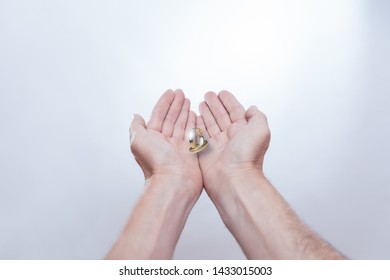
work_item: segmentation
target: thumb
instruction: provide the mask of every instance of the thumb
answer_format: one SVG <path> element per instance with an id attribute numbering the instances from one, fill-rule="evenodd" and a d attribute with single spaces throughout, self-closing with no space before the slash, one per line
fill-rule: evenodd
<path id="1" fill-rule="evenodd" d="M 139 115 L 134 113 L 133 118 L 130 128 L 130 138 L 132 139 L 135 135 L 135 134 L 144 132 L 146 128 L 145 120 Z"/>
<path id="2" fill-rule="evenodd" d="M 249 123 L 256 122 L 267 121 L 267 119 L 265 115 L 254 105 L 252 105 L 247 111 L 245 116 L 248 122 Z"/>

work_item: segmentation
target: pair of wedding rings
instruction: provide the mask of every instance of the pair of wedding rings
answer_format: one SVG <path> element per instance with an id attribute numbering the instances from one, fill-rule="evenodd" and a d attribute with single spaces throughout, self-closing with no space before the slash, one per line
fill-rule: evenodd
<path id="1" fill-rule="evenodd" d="M 194 127 L 189 133 L 189 140 L 190 146 L 189 150 L 190 152 L 195 154 L 200 152 L 205 149 L 208 145 L 208 143 L 206 139 L 204 137 L 201 129 Z"/>

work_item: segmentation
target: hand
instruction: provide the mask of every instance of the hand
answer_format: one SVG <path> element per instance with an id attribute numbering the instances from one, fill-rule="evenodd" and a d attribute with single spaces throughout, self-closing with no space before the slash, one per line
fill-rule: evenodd
<path id="1" fill-rule="evenodd" d="M 223 187 L 227 178 L 222 175 L 229 175 L 229 177 L 254 171 L 263 175 L 262 170 L 263 161 L 265 153 L 269 145 L 270 137 L 270 133 L 265 115 L 261 112 L 255 106 L 251 106 L 247 111 L 244 108 L 230 92 L 222 91 L 217 95 L 213 92 L 206 93 L 205 98 L 205 102 L 202 102 L 199 107 L 201 117 L 197 116 L 197 126 L 205 132 L 209 142 L 209 147 L 199 154 L 199 163 L 203 176 L 204 186 L 211 198 L 224 191 Z"/>
<path id="2" fill-rule="evenodd" d="M 143 171 L 146 180 L 156 176 L 163 176 L 170 179 L 179 178 L 185 178 L 188 186 L 199 196 L 202 190 L 203 184 L 197 156 L 189 152 L 189 145 L 187 137 L 188 131 L 195 126 L 196 118 L 196 114 L 190 110 L 190 101 L 185 98 L 181 90 L 172 91 L 168 90 L 159 99 L 152 112 L 151 117 L 147 125 L 141 116 L 135 115 L 130 129 L 131 139 L 131 150 L 136 160 Z"/>

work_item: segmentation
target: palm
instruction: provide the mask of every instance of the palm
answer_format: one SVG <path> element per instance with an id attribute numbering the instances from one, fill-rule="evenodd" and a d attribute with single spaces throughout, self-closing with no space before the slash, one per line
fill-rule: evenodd
<path id="1" fill-rule="evenodd" d="M 199 185 L 202 185 L 201 174 L 198 163 L 198 158 L 189 152 L 188 148 L 189 146 L 187 140 L 171 137 L 167 137 L 160 133 L 154 130 L 148 130 L 148 138 L 146 141 L 151 143 L 149 153 L 155 163 L 155 166 L 159 167 L 161 172 L 168 172 L 171 174 L 181 175 L 185 174 L 189 179 L 195 182 Z"/>
<path id="2" fill-rule="evenodd" d="M 240 130 L 246 129 L 242 125 L 238 125 L 233 129 L 229 129 L 231 130 L 221 132 L 213 137 L 208 139 L 209 145 L 209 149 L 199 155 L 199 162 L 202 169 L 206 172 L 212 170 L 214 165 L 215 167 L 217 163 L 225 164 L 230 163 L 237 161 L 236 156 L 231 152 L 235 153 L 235 149 L 236 143 L 243 142 L 240 136 Z"/>
<path id="3" fill-rule="evenodd" d="M 259 131 L 254 130 L 253 126 L 245 123 L 235 123 L 230 126 L 228 130 L 220 133 L 214 138 L 209 138 L 210 147 L 208 151 L 200 155 L 199 160 L 200 164 L 206 178 L 208 173 L 214 173 L 212 168 L 221 165 L 227 167 L 232 167 L 251 164 L 255 166 L 259 160 L 259 153 L 262 147 L 258 147 L 258 143 L 261 143 L 260 139 Z"/>

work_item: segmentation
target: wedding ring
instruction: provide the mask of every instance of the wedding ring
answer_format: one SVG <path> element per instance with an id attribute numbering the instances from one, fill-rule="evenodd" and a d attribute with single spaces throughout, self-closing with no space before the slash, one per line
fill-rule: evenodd
<path id="1" fill-rule="evenodd" d="M 201 129 L 194 127 L 189 133 L 189 140 L 190 146 L 189 151 L 192 153 L 197 153 L 203 150 L 208 146 L 208 142 L 206 141 L 204 137 Z"/>

